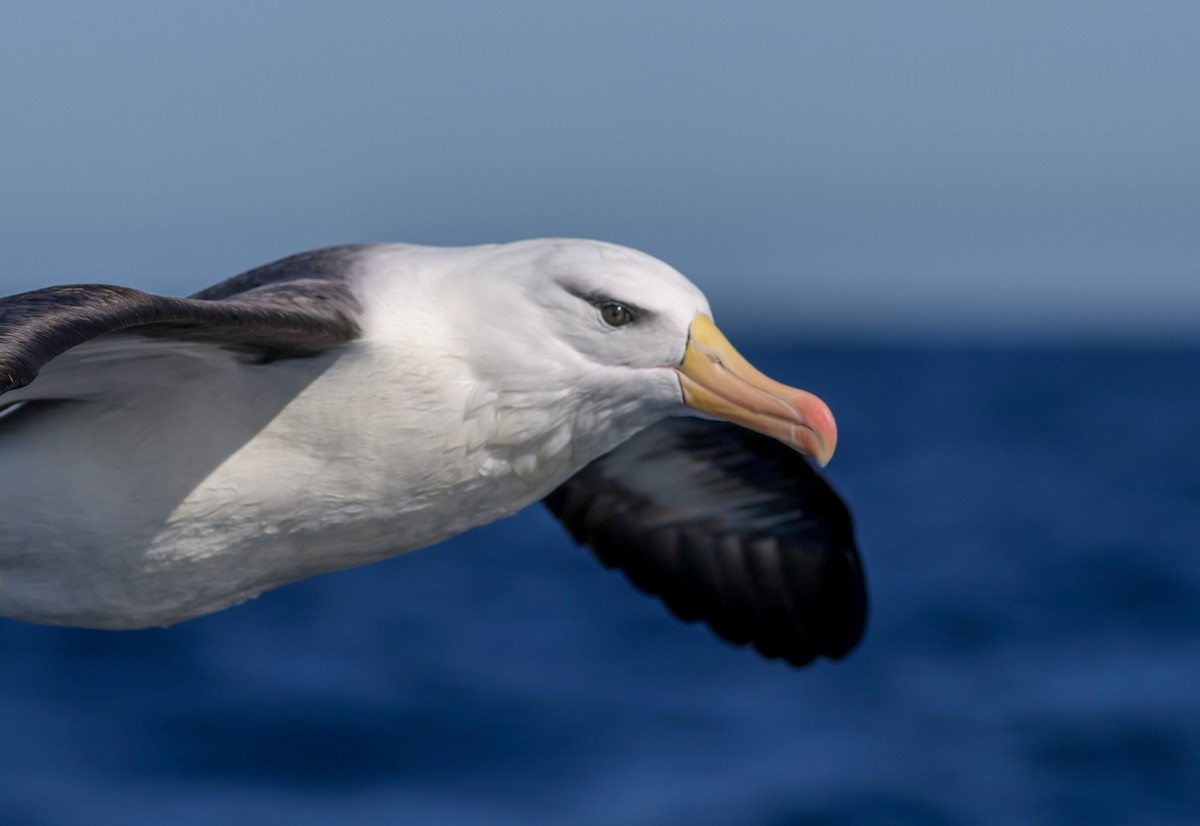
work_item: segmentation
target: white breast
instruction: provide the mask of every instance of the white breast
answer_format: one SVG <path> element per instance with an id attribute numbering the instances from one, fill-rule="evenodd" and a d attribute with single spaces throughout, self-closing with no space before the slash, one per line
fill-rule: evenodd
<path id="1" fill-rule="evenodd" d="M 0 433 L 0 495 L 9 513 L 21 513 L 0 532 L 0 614 L 32 621 L 107 627 L 164 625 L 222 608 L 275 586 L 321 572 L 369 562 L 423 546 L 513 512 L 542 497 L 582 461 L 571 454 L 570 419 L 548 404 L 542 422 L 527 408 L 514 417 L 452 364 L 409 359 L 403 381 L 387 380 L 378 371 L 395 369 L 394 360 L 361 344 L 339 355 L 254 367 L 228 361 L 164 392 L 152 385 L 130 383 L 123 397 L 30 410 L 25 422 Z M 178 378 L 197 365 L 182 351 L 157 366 Z"/>

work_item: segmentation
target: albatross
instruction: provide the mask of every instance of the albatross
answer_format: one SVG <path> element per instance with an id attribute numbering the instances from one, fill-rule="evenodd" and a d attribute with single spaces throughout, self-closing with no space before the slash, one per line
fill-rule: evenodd
<path id="1" fill-rule="evenodd" d="M 422 548 L 543 501 L 574 538 L 686 621 L 703 621 L 724 639 L 796 665 L 845 655 L 861 638 L 866 614 L 865 588 L 848 509 L 811 462 L 824 467 L 836 445 L 835 419 L 819 397 L 768 379 L 740 356 L 715 325 L 705 295 L 675 269 L 644 252 L 592 240 L 541 239 L 459 248 L 382 244 L 333 247 L 292 255 L 180 299 L 100 283 L 50 287 L 0 299 L 0 616 L 36 623 L 110 629 L 165 626 L 226 608 L 286 583 Z"/>

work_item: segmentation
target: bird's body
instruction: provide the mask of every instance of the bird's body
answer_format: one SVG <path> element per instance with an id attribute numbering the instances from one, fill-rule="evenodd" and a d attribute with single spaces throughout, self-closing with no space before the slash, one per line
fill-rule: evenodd
<path id="1" fill-rule="evenodd" d="M 10 378 L 0 414 L 0 615 L 35 622 L 116 629 L 166 625 L 214 611 L 285 583 L 421 548 L 540 501 L 594 460 L 682 409 L 681 369 L 693 320 L 710 312 L 702 294 L 671 268 L 639 252 L 596 242 L 552 240 L 452 249 L 391 245 L 338 248 L 289 258 L 206 290 L 189 302 L 106 288 L 59 288 L 0 301 L 0 376 L 7 364 Z M 636 324 L 611 322 L 616 301 Z"/>

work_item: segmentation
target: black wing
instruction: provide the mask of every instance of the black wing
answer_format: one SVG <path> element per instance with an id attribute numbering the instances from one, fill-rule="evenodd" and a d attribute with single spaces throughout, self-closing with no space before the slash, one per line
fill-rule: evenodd
<path id="1" fill-rule="evenodd" d="M 0 299 L 0 394 L 28 385 L 48 361 L 83 343 L 103 335 L 120 332 L 144 336 L 206 342 L 250 352 L 260 361 L 312 355 L 349 342 L 358 336 L 360 308 L 348 284 L 348 275 L 366 247 L 333 247 L 292 256 L 235 277 L 188 298 L 163 297 L 124 287 L 105 285 L 75 285 L 51 287 Z"/>
<path id="2" fill-rule="evenodd" d="M 843 501 L 801 455 L 774 440 L 722 422 L 676 417 L 662 421 L 586 467 L 547 497 L 545 503 L 579 543 L 586 544 L 606 566 L 621 569 L 638 588 L 660 597 L 681 620 L 706 622 L 720 636 L 738 645 L 751 644 L 763 655 L 803 666 L 819 655 L 838 659 L 854 647 L 863 633 L 867 610 L 866 591 L 849 513 Z"/>

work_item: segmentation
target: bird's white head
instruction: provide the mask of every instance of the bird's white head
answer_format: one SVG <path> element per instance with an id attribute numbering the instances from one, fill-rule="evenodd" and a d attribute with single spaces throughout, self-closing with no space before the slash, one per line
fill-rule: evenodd
<path id="1" fill-rule="evenodd" d="M 573 239 L 539 239 L 505 244 L 437 251 L 436 268 L 431 257 L 413 269 L 438 275 L 425 283 L 433 302 L 455 320 L 439 334 L 452 339 L 450 350 L 461 352 L 478 378 L 508 398 L 559 399 L 562 406 L 581 413 L 583 425 L 611 431 L 601 441 L 618 442 L 667 415 L 696 412 L 742 425 L 783 441 L 825 463 L 833 451 L 837 433 L 831 413 L 816 396 L 767 379 L 738 354 L 712 322 L 707 298 L 689 280 L 664 262 L 636 250 L 602 242 Z M 415 256 L 435 255 L 431 248 L 409 248 Z"/>

